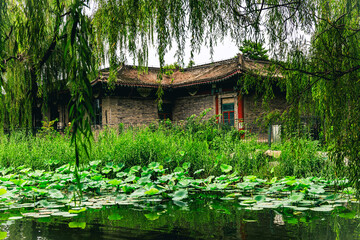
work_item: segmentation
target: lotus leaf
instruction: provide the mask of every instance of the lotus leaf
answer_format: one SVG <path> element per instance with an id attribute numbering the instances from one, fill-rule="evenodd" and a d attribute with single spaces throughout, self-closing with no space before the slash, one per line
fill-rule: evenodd
<path id="1" fill-rule="evenodd" d="M 71 214 L 76 214 L 86 211 L 86 208 L 84 207 L 82 208 L 70 209 L 68 212 Z"/>
<path id="2" fill-rule="evenodd" d="M 3 188 L 1 188 L 0 191 L 0 195 L 2 195 L 8 192 L 7 191 L 7 190 Z"/>
<path id="3" fill-rule="evenodd" d="M 174 170 L 174 173 L 183 173 L 184 171 L 184 169 L 180 167 L 176 167 Z"/>
<path id="4" fill-rule="evenodd" d="M 151 169 L 154 169 L 159 167 L 160 165 L 160 163 L 156 162 L 152 162 L 147 166 Z"/>
<path id="5" fill-rule="evenodd" d="M 305 195 L 301 193 L 297 193 L 299 194 L 293 194 L 289 197 L 290 201 L 297 202 L 298 202 L 304 199 Z"/>
<path id="6" fill-rule="evenodd" d="M 90 164 L 90 166 L 95 166 L 95 167 L 99 165 L 101 162 L 100 160 L 94 160 L 96 161 L 92 161 L 88 164 Z"/>
<path id="7" fill-rule="evenodd" d="M 220 167 L 221 171 L 225 173 L 227 173 L 231 171 L 232 170 L 232 166 L 225 164 L 221 164 Z"/>
<path id="8" fill-rule="evenodd" d="M 184 189 L 180 189 L 182 190 L 176 190 L 178 191 L 174 192 L 172 200 L 179 201 L 188 197 L 188 191 Z"/>
<path id="9" fill-rule="evenodd" d="M 257 181 L 257 177 L 253 175 L 248 175 L 250 176 L 244 176 L 243 179 L 244 181 L 249 182 L 253 182 Z"/>
<path id="10" fill-rule="evenodd" d="M 155 188 L 152 188 L 144 193 L 147 195 L 151 195 L 149 196 L 154 195 L 159 193 L 159 190 Z"/>
<path id="11" fill-rule="evenodd" d="M 118 186 L 122 181 L 117 179 L 113 179 L 113 180 L 108 181 L 108 183 L 114 186 Z"/>
<path id="12" fill-rule="evenodd" d="M 105 174 L 109 174 L 112 170 L 110 167 L 106 166 L 100 170 L 103 172 L 101 173 Z"/>
<path id="13" fill-rule="evenodd" d="M 244 204 L 253 204 L 257 202 L 256 200 L 245 200 L 240 203 Z"/>
<path id="14" fill-rule="evenodd" d="M 51 199 L 52 198 L 60 199 L 65 197 L 64 196 L 59 190 L 55 189 L 50 189 L 49 191 Z"/>
<path id="15" fill-rule="evenodd" d="M 183 169 L 188 170 L 190 168 L 191 164 L 192 163 L 186 162 L 184 162 L 182 166 Z"/>
<path id="16" fill-rule="evenodd" d="M 133 172 L 137 172 L 142 168 L 139 166 L 134 166 L 130 168 L 130 171 Z"/>
<path id="17" fill-rule="evenodd" d="M 355 219 L 353 218 L 357 217 L 357 215 L 356 211 L 348 211 L 350 212 L 345 212 L 338 214 L 339 217 L 347 219 Z"/>
<path id="18" fill-rule="evenodd" d="M 0 239 L 4 239 L 7 238 L 7 232 L 2 232 L 1 230 L 0 235 Z"/>
<path id="19" fill-rule="evenodd" d="M 254 197 L 254 201 L 255 200 L 258 202 L 262 202 L 266 200 L 266 196 L 262 195 L 258 195 Z"/>
<path id="20" fill-rule="evenodd" d="M 71 228 L 78 228 L 85 229 L 86 225 L 86 222 L 69 222 L 68 226 Z"/>
<path id="21" fill-rule="evenodd" d="M 119 164 L 113 166 L 113 170 L 115 173 L 120 171 L 124 166 L 124 164 L 123 163 L 119 163 Z"/>
<path id="22" fill-rule="evenodd" d="M 119 172 L 115 175 L 119 178 L 123 178 L 121 177 L 127 176 L 127 173 L 123 172 Z"/>
<path id="23" fill-rule="evenodd" d="M 188 204 L 186 202 L 173 200 L 173 203 L 178 206 L 182 208 L 185 207 L 187 207 Z"/>

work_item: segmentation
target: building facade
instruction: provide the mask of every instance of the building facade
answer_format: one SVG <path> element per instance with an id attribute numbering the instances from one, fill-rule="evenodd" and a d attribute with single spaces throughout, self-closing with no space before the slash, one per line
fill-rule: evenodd
<path id="1" fill-rule="evenodd" d="M 158 81 L 159 68 L 148 68 L 146 72 L 139 72 L 137 67 L 125 65 L 118 71 L 117 79 L 110 89 L 108 85 L 109 69 L 102 70 L 98 78 L 92 82 L 94 98 L 94 109 L 93 126 L 117 126 L 121 123 L 128 125 L 137 125 L 148 124 L 159 120 L 168 119 L 175 121 L 185 120 L 193 114 L 198 115 L 206 109 L 211 109 L 205 117 L 206 119 L 216 115 L 221 115 L 218 121 L 243 130 L 245 125 L 254 123 L 259 117 L 268 112 L 274 110 L 283 111 L 286 106 L 285 95 L 280 90 L 269 104 L 269 108 L 262 107 L 261 101 L 255 99 L 255 93 L 250 92 L 243 94 L 243 87 L 240 80 L 247 74 L 251 74 L 260 80 L 264 77 L 268 77 L 266 73 L 269 62 L 246 60 L 240 54 L 238 57 L 231 59 L 184 69 L 174 69 L 164 74 L 162 80 Z M 57 124 L 58 129 L 65 127 L 69 121 L 67 104 L 57 104 L 59 122 Z M 158 91 L 163 92 L 161 97 L 162 103 L 158 108 Z M 272 77 L 279 78 L 279 74 L 274 73 Z"/>

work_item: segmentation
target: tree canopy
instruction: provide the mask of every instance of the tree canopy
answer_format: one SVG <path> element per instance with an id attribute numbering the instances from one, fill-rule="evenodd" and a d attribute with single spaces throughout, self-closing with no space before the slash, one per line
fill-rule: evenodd
<path id="1" fill-rule="evenodd" d="M 242 53 L 243 56 L 250 59 L 255 60 L 268 60 L 269 58 L 267 54 L 268 50 L 267 50 L 264 48 L 262 43 L 254 42 L 249 40 L 245 40 L 241 47 L 239 48 Z"/>
<path id="2" fill-rule="evenodd" d="M 203 43 L 211 49 L 214 45 L 229 34 L 240 47 L 244 40 L 260 40 L 267 39 L 269 52 L 273 60 L 283 71 L 284 79 L 283 83 L 290 106 L 288 113 L 292 122 L 296 122 L 302 114 L 310 110 L 320 116 L 324 122 L 323 127 L 332 155 L 340 167 L 344 166 L 343 159 L 347 157 L 353 182 L 358 185 L 358 168 L 360 147 L 359 134 L 360 127 L 358 102 L 360 91 L 359 75 L 360 63 L 359 49 L 360 3 L 356 0 L 185 0 L 162 0 L 158 1 L 144 0 L 94 0 L 94 13 L 89 16 L 85 14 L 89 0 L 0 0 L 0 67 L 1 71 L 0 84 L 0 123 L 2 127 L 28 127 L 32 125 L 34 106 L 39 104 L 46 108 L 46 101 L 49 91 L 63 87 L 71 91 L 71 119 L 74 132 L 90 133 L 89 125 L 85 117 L 86 113 L 92 113 L 90 80 L 96 76 L 96 71 L 107 61 L 110 65 L 110 80 L 114 80 L 118 67 L 125 61 L 127 52 L 136 59 L 139 65 L 146 66 L 149 46 L 156 46 L 161 68 L 165 65 L 164 56 L 170 47 L 176 47 L 178 62 L 183 65 L 186 39 L 190 39 L 192 57 Z M 302 34 L 311 35 L 311 42 L 306 41 Z"/>

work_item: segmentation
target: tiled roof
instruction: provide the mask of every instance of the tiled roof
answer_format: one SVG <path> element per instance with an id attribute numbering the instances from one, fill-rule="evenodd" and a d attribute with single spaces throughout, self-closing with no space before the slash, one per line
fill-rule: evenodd
<path id="1" fill-rule="evenodd" d="M 239 57 L 217 62 L 197 66 L 190 68 L 186 68 L 182 70 L 173 70 L 173 74 L 170 76 L 163 74 L 163 78 L 161 82 L 162 87 L 167 88 L 174 88 L 213 83 L 222 81 L 235 75 L 250 71 L 257 75 L 264 76 L 268 73 L 267 67 L 270 62 L 248 60 L 244 60 L 240 54 Z M 158 75 L 160 69 L 158 68 L 149 67 L 146 73 L 139 72 L 136 66 L 127 65 L 123 65 L 118 71 L 117 79 L 115 84 L 120 86 L 139 87 L 153 87 L 157 88 L 159 86 Z M 92 82 L 92 86 L 100 82 L 107 83 L 109 75 L 109 69 L 104 69 L 100 71 L 99 78 Z"/>

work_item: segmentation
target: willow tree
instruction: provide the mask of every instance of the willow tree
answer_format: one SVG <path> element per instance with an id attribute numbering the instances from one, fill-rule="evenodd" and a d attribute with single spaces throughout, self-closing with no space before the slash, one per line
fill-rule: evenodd
<path id="1" fill-rule="evenodd" d="M 357 189 L 360 189 L 360 140 L 359 136 L 360 126 L 360 39 L 360 2 L 352 0 L 328 1 L 318 1 L 316 10 L 314 14 L 316 18 L 313 24 L 314 28 L 310 48 L 305 51 L 299 43 L 289 52 L 287 64 L 280 64 L 287 72 L 286 87 L 289 101 L 292 105 L 290 111 L 292 115 L 298 116 L 307 109 L 311 109 L 321 117 L 323 122 L 323 130 L 331 158 L 338 166 L 338 175 L 346 174 Z"/>
<path id="2" fill-rule="evenodd" d="M 90 20 L 84 13 L 84 8 L 87 1 L 75 0 L 62 1 L 58 0 L 17 0 L 9 1 L 0 0 L 0 56 L 1 78 L 0 84 L 1 92 L 0 100 L 1 128 L 8 127 L 14 129 L 20 127 L 32 127 L 33 111 L 40 102 L 45 110 L 46 106 L 46 100 L 50 92 L 58 87 L 60 83 L 68 89 L 71 94 L 70 109 L 70 115 L 73 129 L 72 142 L 75 146 L 76 152 L 76 165 L 79 166 L 80 155 L 79 150 L 91 133 L 90 125 L 85 116 L 91 113 L 91 92 L 90 79 L 94 79 L 94 60 L 90 45 L 91 31 Z"/>
<path id="3" fill-rule="evenodd" d="M 84 10 L 88 0 L 0 0 L 0 34 L 1 94 L 0 103 L 2 124 L 13 126 L 30 126 L 32 119 L 32 110 L 37 98 L 44 99 L 59 80 L 64 80 L 72 96 L 71 120 L 74 128 L 73 142 L 77 142 L 77 133 L 90 134 L 89 122 L 84 119 L 86 112 L 91 112 L 91 89 L 89 82 L 94 76 L 93 71 L 109 61 L 110 67 L 110 82 L 115 80 L 116 74 L 129 53 L 141 66 L 147 66 L 149 46 L 154 46 L 157 50 L 161 69 L 165 65 L 164 56 L 170 47 L 176 47 L 178 62 L 183 65 L 186 39 L 190 40 L 191 56 L 197 53 L 201 45 L 205 44 L 212 51 L 213 47 L 227 35 L 232 37 L 240 47 L 244 40 L 260 41 L 266 39 L 271 56 L 284 71 L 283 87 L 287 89 L 287 96 L 290 103 L 289 113 L 294 122 L 310 105 L 323 118 L 326 135 L 330 142 L 334 142 L 332 152 L 339 159 L 348 158 L 350 165 L 355 166 L 359 163 L 359 145 L 358 137 L 359 117 L 355 115 L 359 109 L 358 99 L 359 41 L 359 2 L 354 0 L 173 0 L 93 0 L 93 15 L 87 17 Z M 312 36 L 311 44 L 306 46 L 300 32 Z M 351 171 L 352 176 L 357 179 L 357 172 Z M 340 167 L 343 160 L 338 160 Z"/>

